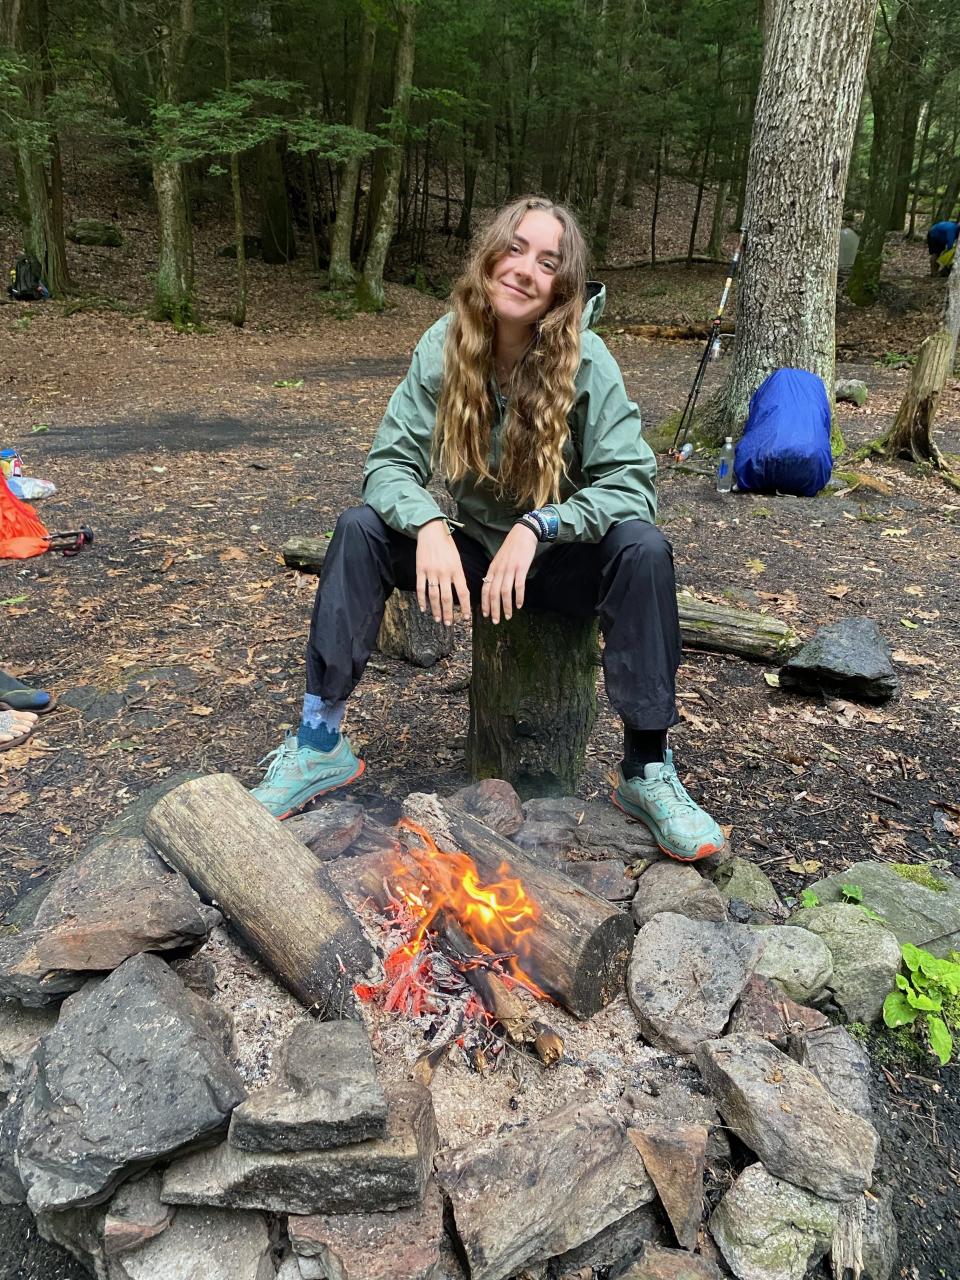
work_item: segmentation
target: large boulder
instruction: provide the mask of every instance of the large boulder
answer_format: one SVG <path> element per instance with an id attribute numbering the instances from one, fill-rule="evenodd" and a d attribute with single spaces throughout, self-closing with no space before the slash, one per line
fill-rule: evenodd
<path id="1" fill-rule="evenodd" d="M 25 1008 L 16 1000 L 9 999 L 0 1001 L 0 1095 L 8 1095 L 16 1086 L 28 1068 L 41 1037 L 55 1025 L 58 1017 L 58 1010 L 51 1008 Z"/>
<path id="2" fill-rule="evenodd" d="M 869 1121 L 873 1121 L 873 1109 L 870 1097 L 871 1062 L 867 1051 L 841 1026 L 831 1026 L 811 1031 L 804 1039 L 802 1063 L 810 1068 L 840 1105 Z"/>
<path id="3" fill-rule="evenodd" d="M 833 965 L 833 973 L 829 984 L 838 1004 L 850 1021 L 872 1022 L 880 1018 L 885 997 L 892 989 L 901 964 L 901 948 L 895 934 L 854 905 L 836 904 L 800 910 L 791 917 L 791 923 L 818 935 L 830 951 Z"/>
<path id="4" fill-rule="evenodd" d="M 121 247 L 123 240 L 119 229 L 114 223 L 94 218 L 75 218 L 66 229 L 66 235 L 69 240 L 80 245 L 108 247 Z"/>
<path id="5" fill-rule="evenodd" d="M 663 912 L 644 925 L 637 936 L 628 970 L 627 992 L 645 1039 L 658 1046 L 682 1053 L 693 1053 L 699 1044 L 722 1034 L 735 1004 L 753 972 L 762 951 L 762 943 L 755 933 L 738 925 L 690 919 L 682 915 Z"/>
<path id="6" fill-rule="evenodd" d="M 843 872 L 814 883 L 811 887 L 822 905 L 844 902 L 844 886 L 855 886 L 862 890 L 864 905 L 882 918 L 884 926 L 893 933 L 901 944 L 908 942 L 944 958 L 951 950 L 960 949 L 960 878 L 934 867 L 864 861 L 853 865 Z"/>
<path id="7" fill-rule="evenodd" d="M 701 1045 L 696 1060 L 725 1120 L 741 1140 L 757 1154 L 772 1174 L 831 1200 L 852 1200 L 870 1186 L 879 1139 L 871 1124 L 837 1104 L 814 1074 L 767 1042 L 751 1033 L 737 1033 Z"/>
<path id="8" fill-rule="evenodd" d="M 208 1005 L 186 989 L 162 959 L 142 954 L 127 961 L 102 982 L 92 983 L 64 1003 L 57 1026 L 41 1040 L 31 1076 L 25 1086 L 23 1120 L 17 1145 L 17 1162 L 32 1211 L 56 1210 L 103 1201 L 121 1179 L 197 1140 L 225 1129 L 233 1108 L 245 1097 L 242 1081 L 222 1050 L 223 1028 L 208 1016 Z"/>
<path id="9" fill-rule="evenodd" d="M 772 882 L 760 868 L 746 858 L 734 856 L 717 868 L 713 875 L 714 882 L 727 902 L 743 902 L 752 910 L 775 921 L 785 919 L 787 912 Z"/>
<path id="10" fill-rule="evenodd" d="M 206 1209 L 184 1208 L 179 1210 L 165 1231 L 136 1250 L 120 1255 L 111 1260 L 109 1280 L 274 1280 L 275 1275 L 270 1234 L 266 1220 L 258 1213 L 239 1213 Z"/>
<path id="11" fill-rule="evenodd" d="M 802 1280 L 827 1252 L 839 1215 L 839 1205 L 774 1176 L 759 1163 L 748 1167 L 724 1196 L 710 1218 L 709 1229 L 725 1260 L 739 1280 Z"/>
<path id="12" fill-rule="evenodd" d="M 851 617 L 820 628 L 811 640 L 793 655 L 779 671 L 781 688 L 813 693 L 837 693 L 845 697 L 870 701 L 883 701 L 893 696 L 899 690 L 899 681 L 894 668 L 890 649 L 875 622 L 865 617 Z"/>

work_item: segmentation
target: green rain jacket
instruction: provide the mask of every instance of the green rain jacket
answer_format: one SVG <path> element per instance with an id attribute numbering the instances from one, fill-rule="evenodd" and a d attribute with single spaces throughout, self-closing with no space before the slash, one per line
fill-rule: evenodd
<path id="1" fill-rule="evenodd" d="M 601 316 L 605 300 L 605 288 L 591 283 L 582 320 L 581 362 L 575 379 L 576 395 L 569 417 L 571 437 L 565 448 L 566 474 L 561 483 L 558 542 L 599 542 L 612 526 L 637 517 L 653 524 L 656 514 L 655 455 L 642 436 L 639 410 L 626 393 L 620 369 L 600 337 L 588 328 Z M 438 398 L 442 376 L 444 338 L 450 318 L 449 313 L 428 329 L 416 347 L 408 373 L 391 398 L 365 463 L 362 497 L 390 527 L 414 539 L 420 526 L 445 515 L 426 487 L 432 475 L 431 456 Z M 459 482 L 446 482 L 464 530 L 493 556 L 521 512 L 509 499 L 499 498 L 490 483 L 470 474 Z M 505 403 L 491 384 L 495 415 L 491 441 L 490 470 L 496 475 Z"/>

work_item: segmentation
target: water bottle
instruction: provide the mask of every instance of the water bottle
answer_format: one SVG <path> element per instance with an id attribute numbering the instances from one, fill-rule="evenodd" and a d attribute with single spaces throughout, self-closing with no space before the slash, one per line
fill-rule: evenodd
<path id="1" fill-rule="evenodd" d="M 720 453 L 717 474 L 717 493 L 729 493 L 732 489 L 734 474 L 734 460 L 735 454 L 732 436 L 727 436 Z"/>

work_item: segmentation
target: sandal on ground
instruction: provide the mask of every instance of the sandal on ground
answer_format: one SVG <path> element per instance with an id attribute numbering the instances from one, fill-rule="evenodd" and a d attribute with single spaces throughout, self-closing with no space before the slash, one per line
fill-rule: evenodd
<path id="1" fill-rule="evenodd" d="M 0 709 L 13 711 L 30 712 L 40 715 L 46 714 L 53 710 L 56 703 L 54 696 L 45 690 L 37 690 L 12 676 L 7 672 L 0 670 Z"/>
<path id="2" fill-rule="evenodd" d="M 31 736 L 35 729 L 37 724 L 36 718 L 26 724 L 25 730 L 21 712 L 3 709 L 0 713 L 0 734 L 13 733 L 20 729 L 20 733 L 6 740 L 0 741 L 0 752 L 6 751 L 22 744 Z"/>

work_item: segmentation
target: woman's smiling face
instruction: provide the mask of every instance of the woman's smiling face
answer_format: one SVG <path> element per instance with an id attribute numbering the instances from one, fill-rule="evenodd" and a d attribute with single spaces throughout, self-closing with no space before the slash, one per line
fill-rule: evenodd
<path id="1" fill-rule="evenodd" d="M 509 248 L 493 267 L 491 304 L 498 321 L 515 325 L 533 326 L 549 309 L 554 297 L 555 276 L 560 264 L 560 250 L 563 231 L 562 225 L 553 215 L 542 210 L 529 210 L 519 222 Z"/>

